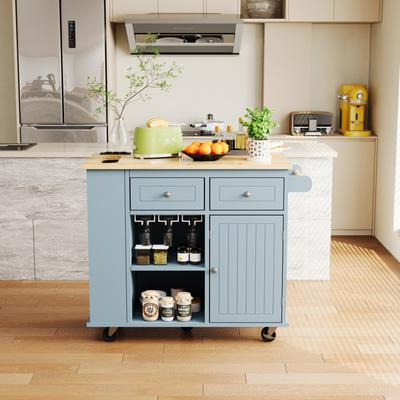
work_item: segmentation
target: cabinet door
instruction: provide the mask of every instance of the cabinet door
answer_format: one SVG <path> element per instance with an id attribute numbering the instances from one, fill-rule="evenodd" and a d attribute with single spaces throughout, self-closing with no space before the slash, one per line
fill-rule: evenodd
<path id="1" fill-rule="evenodd" d="M 348 230 L 350 234 L 365 234 L 372 233 L 373 225 L 374 191 L 375 157 L 376 142 L 367 139 L 349 140 L 346 139 L 341 141 L 332 140 L 328 144 L 337 151 L 338 155 L 334 162 L 333 187 L 332 210 L 332 229 L 337 234 L 341 234 Z"/>
<path id="2" fill-rule="evenodd" d="M 204 5 L 203 0 L 159 0 L 159 13 L 204 13 Z"/>
<path id="3" fill-rule="evenodd" d="M 144 1 L 140 0 L 111 0 L 112 9 L 112 13 L 111 20 L 117 20 L 123 18 L 127 15 L 132 14 L 137 14 L 158 13 L 158 0 L 148 0 Z"/>
<path id="4" fill-rule="evenodd" d="M 320 22 L 333 21 L 334 17 L 334 0 L 289 0 L 289 21 L 306 22 Z"/>
<path id="5" fill-rule="evenodd" d="M 252 322 L 256 323 L 281 322 L 282 275 L 283 227 L 283 216 L 234 216 L 211 216 L 210 253 L 210 322 Z"/>
<path id="6" fill-rule="evenodd" d="M 380 22 L 380 14 L 381 4 L 380 0 L 335 0 L 335 21 L 340 22 Z"/>
<path id="7" fill-rule="evenodd" d="M 236 0 L 206 0 L 206 13 L 210 13 L 233 14 L 240 14 L 240 10 L 239 7 L 240 1 Z"/>

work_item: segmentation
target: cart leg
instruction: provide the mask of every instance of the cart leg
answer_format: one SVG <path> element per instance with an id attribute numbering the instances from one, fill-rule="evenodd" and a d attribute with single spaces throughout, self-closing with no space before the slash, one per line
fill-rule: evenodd
<path id="1" fill-rule="evenodd" d="M 111 342 L 115 340 L 117 336 L 118 327 L 106 327 L 103 331 L 103 340 L 107 342 Z"/>
<path id="2" fill-rule="evenodd" d="M 277 327 L 266 327 L 262 329 L 261 334 L 262 340 L 266 342 L 271 342 L 275 340 L 276 336 L 276 331 Z"/>

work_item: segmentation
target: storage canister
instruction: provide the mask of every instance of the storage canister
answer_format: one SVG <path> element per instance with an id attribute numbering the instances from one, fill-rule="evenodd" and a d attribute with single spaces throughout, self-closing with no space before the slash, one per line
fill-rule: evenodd
<path id="1" fill-rule="evenodd" d="M 153 261 L 155 265 L 164 265 L 168 264 L 168 252 L 169 246 L 163 245 L 153 245 Z"/>
<path id="2" fill-rule="evenodd" d="M 146 295 L 142 298 L 142 315 L 144 320 L 149 321 L 155 321 L 158 319 L 159 315 L 159 304 L 158 297 L 154 296 Z"/>
<path id="3" fill-rule="evenodd" d="M 177 248 L 177 262 L 180 264 L 188 264 L 189 260 L 189 253 L 187 248 L 183 246 Z"/>
<path id="4" fill-rule="evenodd" d="M 173 297 L 166 296 L 165 298 L 164 296 L 160 302 L 160 309 L 161 317 L 163 321 L 170 322 L 174 320 L 175 310 Z"/>
<path id="5" fill-rule="evenodd" d="M 189 259 L 191 264 L 200 264 L 201 262 L 201 249 L 199 248 L 191 248 L 190 250 Z"/>
<path id="6" fill-rule="evenodd" d="M 149 265 L 150 263 L 150 256 L 151 246 L 136 245 L 135 248 L 135 252 L 136 264 L 139 265 Z"/>
<path id="7" fill-rule="evenodd" d="M 192 299 L 191 293 L 187 292 L 179 292 L 176 296 L 175 301 L 176 299 L 177 311 L 177 317 L 178 321 L 185 322 L 190 321 L 192 316 L 191 303 Z"/>
<path id="8" fill-rule="evenodd" d="M 166 296 L 166 292 L 161 290 L 146 290 L 141 293 L 141 302 L 143 305 L 143 301 L 144 297 L 155 297 L 159 300 Z"/>

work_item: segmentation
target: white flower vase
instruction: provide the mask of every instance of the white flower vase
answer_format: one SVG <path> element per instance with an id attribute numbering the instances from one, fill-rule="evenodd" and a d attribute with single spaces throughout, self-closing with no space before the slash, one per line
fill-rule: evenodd
<path id="1" fill-rule="evenodd" d="M 270 139 L 263 140 L 259 140 L 249 139 L 248 144 L 249 160 L 253 161 L 257 161 L 261 162 L 270 163 L 272 159 L 270 149 Z"/>
<path id="2" fill-rule="evenodd" d="M 122 150 L 127 146 L 129 139 L 128 133 L 123 118 L 116 118 L 114 121 L 113 127 L 109 138 L 109 142 L 113 148 L 113 149 L 118 150 Z"/>

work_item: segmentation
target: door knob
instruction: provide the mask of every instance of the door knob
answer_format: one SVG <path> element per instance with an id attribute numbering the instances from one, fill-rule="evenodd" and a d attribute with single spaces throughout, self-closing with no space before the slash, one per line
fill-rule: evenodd
<path id="1" fill-rule="evenodd" d="M 245 195 L 243 196 L 247 198 L 251 197 L 251 193 L 247 191 L 242 195 Z"/>
<path id="2" fill-rule="evenodd" d="M 163 193 L 163 196 L 166 198 L 170 198 L 171 197 L 171 193 L 167 191 Z"/>
<path id="3" fill-rule="evenodd" d="M 218 268 L 217 267 L 213 267 L 210 269 L 212 273 L 217 273 L 218 272 Z"/>

